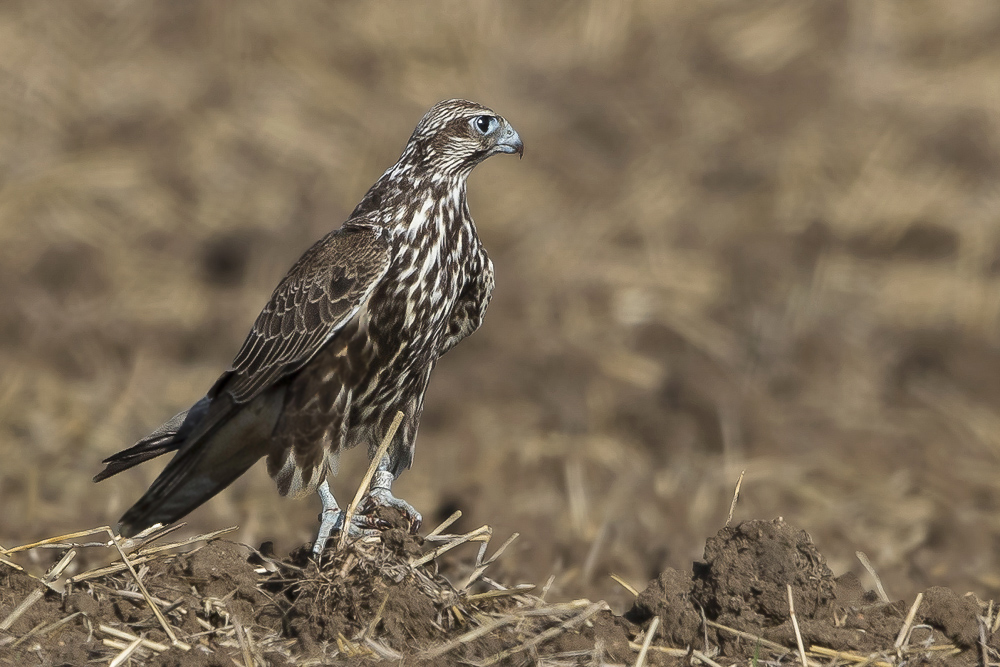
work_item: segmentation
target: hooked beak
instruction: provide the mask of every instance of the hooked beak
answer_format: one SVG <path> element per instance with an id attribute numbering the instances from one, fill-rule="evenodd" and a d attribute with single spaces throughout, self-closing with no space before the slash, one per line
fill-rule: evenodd
<path id="1" fill-rule="evenodd" d="M 508 126 L 505 131 L 503 137 L 496 143 L 496 151 L 510 154 L 517 153 L 519 158 L 523 158 L 524 146 L 518 134 L 512 127 Z"/>

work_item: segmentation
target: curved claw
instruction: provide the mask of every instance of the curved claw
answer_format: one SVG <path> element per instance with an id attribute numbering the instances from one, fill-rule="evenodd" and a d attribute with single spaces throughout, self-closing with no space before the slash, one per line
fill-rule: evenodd
<path id="1" fill-rule="evenodd" d="M 319 516 L 320 527 L 312 549 L 313 556 L 318 560 L 323 552 L 331 535 L 340 532 L 343 528 L 344 519 L 346 512 L 341 508 L 322 511 Z M 348 529 L 348 535 L 352 537 L 361 537 L 374 534 L 387 527 L 387 523 L 374 517 L 355 514 Z"/>
<path id="2" fill-rule="evenodd" d="M 409 522 L 409 532 L 415 534 L 422 524 L 422 516 L 407 502 L 394 496 L 388 488 L 374 488 L 364 499 L 360 511 L 365 515 L 370 515 L 378 507 L 391 507 L 396 509 L 406 516 Z M 377 519 L 387 526 L 387 522 Z"/>
<path id="3" fill-rule="evenodd" d="M 364 526 L 363 531 L 366 534 L 375 534 L 393 527 L 392 524 L 387 521 L 372 514 L 358 514 L 352 519 L 352 524 Z"/>

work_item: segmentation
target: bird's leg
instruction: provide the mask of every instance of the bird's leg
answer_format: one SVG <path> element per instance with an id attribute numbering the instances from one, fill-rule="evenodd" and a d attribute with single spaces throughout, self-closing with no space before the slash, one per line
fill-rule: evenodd
<path id="1" fill-rule="evenodd" d="M 328 481 L 324 480 L 319 486 L 317 491 L 322 503 L 323 508 L 319 516 L 320 525 L 316 540 L 313 546 L 313 554 L 315 558 L 319 559 L 332 533 L 342 530 L 344 521 L 345 511 L 340 508 L 329 486 Z M 352 519 L 348 535 L 357 536 L 368 534 L 375 527 L 369 518 L 356 514 Z"/>
<path id="2" fill-rule="evenodd" d="M 325 479 L 319 486 L 317 491 L 322 503 L 323 508 L 319 516 L 320 525 L 316 540 L 313 546 L 313 556 L 318 559 L 322 553 L 330 536 L 334 530 L 338 530 L 343 526 L 344 512 L 339 506 Z"/>
<path id="3" fill-rule="evenodd" d="M 364 503 L 364 513 L 372 512 L 378 506 L 394 507 L 408 517 L 410 525 L 410 532 L 415 533 L 420 527 L 422 520 L 421 515 L 407 502 L 394 496 L 391 492 L 391 484 L 395 479 L 395 475 L 389 471 L 392 466 L 389 456 L 385 455 L 379 463 L 374 474 L 369 492 Z"/>

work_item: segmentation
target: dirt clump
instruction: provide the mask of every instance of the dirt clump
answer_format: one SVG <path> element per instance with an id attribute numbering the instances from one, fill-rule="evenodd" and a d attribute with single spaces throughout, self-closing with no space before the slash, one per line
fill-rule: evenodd
<path id="1" fill-rule="evenodd" d="M 0 624 L 0 666 L 28 661 L 59 666 L 111 661 L 141 637 L 131 656 L 135 661 L 160 667 L 244 664 L 293 665 L 305 660 L 354 665 L 384 660 L 416 665 L 464 664 L 493 656 L 498 664 L 514 664 L 531 651 L 568 656 L 586 655 L 619 663 L 635 658 L 629 643 L 636 629 L 600 602 L 549 603 L 530 594 L 533 585 L 509 587 L 482 577 L 490 562 L 481 560 L 486 550 L 471 549 L 467 542 L 488 547 L 492 530 L 485 526 L 465 535 L 434 535 L 428 540 L 410 533 L 403 516 L 379 511 L 380 530 L 342 545 L 331 539 L 319 563 L 312 556 L 311 545 L 304 545 L 285 558 L 276 558 L 267 544 L 257 549 L 209 536 L 207 543 L 184 553 L 169 553 L 175 547 L 189 547 L 190 540 L 161 546 L 159 534 L 125 547 L 137 575 L 132 575 L 120 562 L 59 581 L 62 592 L 47 589 L 40 578 L 7 563 L 8 553 L 0 564 Z M 151 608 L 154 604 L 177 641 L 173 641 Z M 77 549 L 101 543 L 73 544 Z M 136 576 L 143 582 L 144 592 L 137 587 Z M 448 570 L 454 582 L 440 573 Z"/>
<path id="2" fill-rule="evenodd" d="M 834 598 L 835 578 L 807 533 L 777 519 L 773 521 L 748 521 L 731 528 L 724 528 L 715 536 L 707 540 L 703 562 L 696 564 L 692 594 L 708 615 L 719 622 L 742 630 L 779 626 L 788 620 L 788 586 L 791 586 L 796 611 L 800 618 L 813 619 L 825 612 L 829 614 L 829 602 Z"/>
<path id="3" fill-rule="evenodd" d="M 976 602 L 970 597 L 961 597 L 951 590 L 943 587 L 933 587 L 924 592 L 921 613 L 922 622 L 939 629 L 956 645 L 966 648 L 974 647 L 980 638 Z"/>
<path id="4" fill-rule="evenodd" d="M 643 590 L 623 618 L 644 626 L 655 616 L 660 618 L 660 635 L 667 644 L 738 660 L 750 660 L 765 653 L 791 654 L 797 650 L 797 640 L 787 598 L 790 586 L 803 645 L 817 655 L 831 657 L 837 652 L 854 656 L 896 655 L 896 644 L 910 605 L 902 601 L 882 602 L 875 593 L 865 591 L 855 575 L 848 573 L 836 579 L 808 534 L 778 519 L 771 521 L 749 521 L 723 529 L 707 541 L 703 560 L 695 563 L 689 575 L 669 568 Z M 974 664 L 984 606 L 971 596 L 962 597 L 947 588 L 933 588 L 924 593 L 914 621 L 899 648 L 927 663 Z M 998 640 L 990 637 L 990 650 L 996 650 Z"/>
<path id="5" fill-rule="evenodd" d="M 661 620 L 661 632 L 669 644 L 682 647 L 694 645 L 699 639 L 703 625 L 701 616 L 691 599 L 692 576 L 670 568 L 663 572 L 640 593 L 632 609 L 624 617 L 638 624 L 644 623 L 653 616 L 659 616 Z"/>

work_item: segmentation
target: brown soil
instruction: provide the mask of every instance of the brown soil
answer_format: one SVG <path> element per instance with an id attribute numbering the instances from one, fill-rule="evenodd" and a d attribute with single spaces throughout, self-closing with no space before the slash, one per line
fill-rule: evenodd
<path id="1" fill-rule="evenodd" d="M 720 656 L 732 659 L 750 659 L 762 646 L 747 634 L 795 649 L 797 640 L 789 612 L 788 589 L 790 585 L 800 633 L 806 648 L 817 646 L 863 656 L 882 655 L 890 662 L 896 654 L 893 649 L 911 604 L 902 601 L 882 602 L 874 592 L 865 592 L 853 573 L 835 578 L 807 533 L 778 521 L 747 521 L 733 528 L 725 528 L 707 542 L 704 560 L 695 564 L 692 574 L 667 569 L 641 593 L 625 618 L 638 623 L 659 615 L 665 637 L 672 645 L 717 647 Z M 919 643 L 928 653 L 915 650 L 910 655 L 929 662 L 940 661 L 949 664 L 978 664 L 983 605 L 972 596 L 960 596 L 948 588 L 936 587 L 924 592 L 909 633 L 901 645 L 911 651 Z M 984 627 L 983 639 L 993 652 L 1000 647 L 1000 638 Z M 940 650 L 944 644 L 953 644 L 952 650 Z M 701 612 L 713 625 L 705 626 Z"/>
<path id="2" fill-rule="evenodd" d="M 192 551 L 150 560 L 141 567 L 140 576 L 184 647 L 173 646 L 129 575 L 108 575 L 67 583 L 62 594 L 50 589 L 0 634 L 0 660 L 5 664 L 75 665 L 114 659 L 130 641 L 111 636 L 114 628 L 164 645 L 138 648 L 130 660 L 157 666 L 220 665 L 285 665 L 324 660 L 349 665 L 386 661 L 406 665 L 539 664 L 546 660 L 569 665 L 633 664 L 655 617 L 659 620 L 645 659 L 648 665 L 683 665 L 704 655 L 721 664 L 798 658 L 796 631 L 789 612 L 788 595 L 791 590 L 800 635 L 810 658 L 826 662 L 839 651 L 841 660 L 961 665 L 980 665 L 984 650 L 994 659 L 1000 646 L 993 606 L 940 587 L 926 591 L 907 630 L 901 634 L 910 603 L 881 601 L 849 573 L 836 580 L 808 534 L 779 520 L 749 521 L 722 529 L 706 543 L 704 558 L 689 573 L 668 569 L 641 592 L 625 615 L 614 615 L 605 603 L 547 604 L 541 596 L 519 590 L 516 594 L 488 578 L 461 589 L 456 583 L 467 576 L 471 565 L 452 554 L 411 567 L 410 561 L 427 551 L 429 544 L 397 527 L 343 548 L 329 547 L 319 568 L 305 545 L 280 561 L 263 551 L 217 538 Z M 0 564 L 0 620 L 7 618 L 32 592 L 45 586 L 36 577 Z"/>

